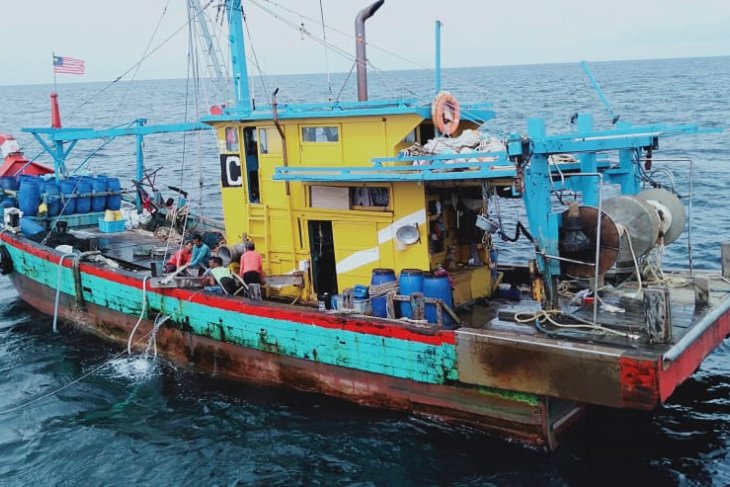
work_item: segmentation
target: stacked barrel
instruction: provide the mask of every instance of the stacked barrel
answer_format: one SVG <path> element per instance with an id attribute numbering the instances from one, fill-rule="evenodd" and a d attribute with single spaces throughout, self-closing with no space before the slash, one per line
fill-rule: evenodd
<path id="1" fill-rule="evenodd" d="M 42 203 L 46 204 L 46 215 L 51 218 L 60 215 L 82 214 L 109 210 L 118 211 L 121 206 L 121 185 L 118 178 L 103 176 L 90 177 L 86 176 L 73 176 L 63 180 L 45 179 L 39 176 L 21 175 L 17 181 L 12 177 L 0 177 L 0 189 L 6 190 L 0 203 L 4 207 L 19 207 L 25 216 L 37 216 Z M 17 202 L 11 195 L 10 191 L 17 191 Z"/>

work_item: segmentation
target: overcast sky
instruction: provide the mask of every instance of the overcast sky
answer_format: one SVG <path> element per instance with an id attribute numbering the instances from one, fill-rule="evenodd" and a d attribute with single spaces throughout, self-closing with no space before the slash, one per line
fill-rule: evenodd
<path id="1" fill-rule="evenodd" d="M 389 0 L 368 23 L 368 43 L 395 52 L 419 65 L 433 66 L 434 20 L 443 20 L 442 43 L 443 67 L 450 67 L 660 58 L 730 55 L 730 0 L 616 0 L 601 3 L 588 0 L 521 0 L 503 1 L 473 0 Z M 86 63 L 86 76 L 59 75 L 59 82 L 112 80 L 134 65 L 144 52 L 159 21 L 161 26 L 151 44 L 152 49 L 186 23 L 185 0 L 3 0 L 0 21 L 0 85 L 52 83 L 51 53 L 83 59 Z M 264 7 L 321 38 L 320 0 L 244 0 L 255 51 L 266 74 L 326 72 L 323 47 L 265 11 Z M 188 37 L 184 28 L 150 57 L 136 73 L 136 79 L 185 78 Z M 322 0 L 325 24 L 352 36 L 354 18 L 360 9 L 371 3 L 367 0 Z M 368 51 L 370 61 L 380 69 L 412 69 L 418 66 L 373 48 Z M 327 55 L 330 71 L 349 71 L 352 61 L 334 53 Z M 348 55 L 354 52 L 354 40 L 329 31 L 326 39 L 346 50 Z M 297 13 L 288 13 L 280 5 Z"/>

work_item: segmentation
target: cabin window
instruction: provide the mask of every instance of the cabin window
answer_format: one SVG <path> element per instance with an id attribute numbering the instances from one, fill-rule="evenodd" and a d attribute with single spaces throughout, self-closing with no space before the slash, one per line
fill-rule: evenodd
<path id="1" fill-rule="evenodd" d="M 312 143 L 335 142 L 339 142 L 339 130 L 337 126 L 319 126 L 315 127 L 302 127 L 302 141 Z"/>
<path id="2" fill-rule="evenodd" d="M 239 152 L 239 145 L 238 132 L 236 127 L 226 127 L 225 132 L 226 148 L 227 152 Z"/>
<path id="3" fill-rule="evenodd" d="M 358 210 L 387 211 L 390 207 L 390 201 L 389 188 L 385 187 L 353 187 L 331 186 L 310 186 L 310 207 L 315 208 L 321 208 L 337 210 L 347 210 L 351 209 Z"/>
<path id="4" fill-rule="evenodd" d="M 381 211 L 389 208 L 390 204 L 388 187 L 351 187 L 349 192 L 350 198 L 350 205 L 352 209 L 377 210 Z"/>
<path id="5" fill-rule="evenodd" d="M 262 128 L 260 129 L 259 130 L 259 153 L 262 154 L 268 154 L 269 150 L 268 149 L 268 142 L 267 133 L 266 129 Z"/>
<path id="6" fill-rule="evenodd" d="M 406 144 L 412 144 L 416 142 L 417 142 L 417 138 L 416 129 L 414 129 L 405 136 L 401 143 Z"/>

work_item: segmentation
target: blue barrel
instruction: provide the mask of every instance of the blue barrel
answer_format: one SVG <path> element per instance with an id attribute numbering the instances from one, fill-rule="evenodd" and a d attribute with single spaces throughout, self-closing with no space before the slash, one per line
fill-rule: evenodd
<path id="1" fill-rule="evenodd" d="M 76 185 L 76 193 L 79 195 L 86 195 L 76 197 L 76 203 L 75 212 L 80 214 L 83 213 L 87 213 L 91 211 L 91 203 L 92 203 L 90 194 L 92 191 L 92 185 L 88 178 L 80 177 Z"/>
<path id="2" fill-rule="evenodd" d="M 423 292 L 423 283 L 424 275 L 423 271 L 416 269 L 402 269 L 399 279 L 399 295 L 409 295 L 415 292 Z M 412 311 L 410 302 L 404 301 L 399 301 L 399 308 L 401 317 L 412 318 Z"/>
<path id="3" fill-rule="evenodd" d="M 39 224 L 38 222 L 31 218 L 25 216 L 20 219 L 20 223 L 21 233 L 28 237 L 31 237 L 45 231 L 44 227 Z"/>
<path id="4" fill-rule="evenodd" d="M 11 176 L 3 176 L 1 177 L 0 178 L 0 188 L 1 188 L 5 190 L 13 190 L 13 191 L 18 189 L 17 182 L 15 178 Z"/>
<path id="5" fill-rule="evenodd" d="M 43 192 L 45 195 L 45 200 L 48 208 L 47 213 L 48 217 L 53 217 L 59 215 L 61 208 L 60 190 L 57 182 L 53 180 L 50 180 L 43 183 Z"/>
<path id="6" fill-rule="evenodd" d="M 97 193 L 105 193 L 107 186 L 107 178 L 104 176 L 98 176 L 92 180 L 92 192 L 95 194 L 92 197 L 91 207 L 91 211 L 96 212 L 103 212 L 106 208 L 106 195 L 96 196 Z"/>
<path id="7" fill-rule="evenodd" d="M 121 208 L 121 194 L 117 195 L 111 195 L 107 196 L 106 203 L 106 209 L 116 211 Z M 107 178 L 106 185 L 107 191 L 120 192 L 122 187 L 118 178 Z"/>
<path id="8" fill-rule="evenodd" d="M 73 194 L 75 186 L 74 182 L 70 180 L 64 180 L 66 181 L 61 181 L 59 185 L 62 196 L 62 214 L 67 215 L 75 213 L 75 199 L 68 196 Z"/>
<path id="9" fill-rule="evenodd" d="M 387 269 L 377 268 L 378 269 L 373 269 L 371 279 L 371 285 L 377 285 L 396 281 L 395 272 L 391 269 Z M 371 298 L 372 312 L 372 316 L 383 317 L 387 317 L 387 300 L 386 296 Z"/>
<path id="10" fill-rule="evenodd" d="M 38 208 L 41 202 L 40 195 L 40 188 L 36 178 L 23 176 L 20 183 L 20 188 L 18 194 L 19 206 L 24 215 L 29 216 L 36 216 L 38 212 Z"/>
<path id="11" fill-rule="evenodd" d="M 2 206 L 2 208 L 17 208 L 18 206 L 16 199 L 8 196 L 5 196 L 0 202 L 0 206 Z"/>
<path id="12" fill-rule="evenodd" d="M 429 274 L 424 277 L 423 284 L 423 292 L 425 297 L 441 299 L 446 305 L 453 308 L 453 302 L 451 288 L 448 276 L 444 275 L 438 276 Z M 437 319 L 436 304 L 425 304 L 425 318 L 430 323 L 436 323 Z M 453 319 L 446 312 L 442 313 L 443 326 L 447 327 L 453 325 Z"/>

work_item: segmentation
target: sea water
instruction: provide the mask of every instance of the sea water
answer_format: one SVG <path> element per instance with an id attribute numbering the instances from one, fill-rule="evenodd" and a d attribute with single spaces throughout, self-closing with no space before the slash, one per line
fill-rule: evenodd
<path id="1" fill-rule="evenodd" d="M 666 406 L 652 413 L 595 409 L 564 439 L 561 450 L 549 455 L 532 452 L 468 428 L 447 426 L 402 414 L 366 409 L 318 396 L 223 382 L 150 357 L 124 357 L 123 350 L 68 327 L 54 335 L 50 319 L 22 303 L 6 278 L 0 278 L 0 485 L 539 485 L 642 484 L 727 485 L 730 479 L 730 344 L 724 342 L 674 395 Z M 730 57 L 595 63 L 592 70 L 621 119 L 636 123 L 697 123 L 708 128 L 730 123 Z M 549 131 L 571 130 L 570 119 L 575 112 L 593 111 L 598 126 L 607 127 L 611 120 L 577 63 L 446 70 L 442 84 L 462 101 L 491 100 L 499 117 L 488 126 L 496 135 L 525 131 L 527 117 L 545 116 Z M 663 139 L 655 158 L 692 158 L 694 165 L 692 248 L 696 268 L 719 268 L 720 242 L 730 239 L 730 132 Z M 102 103 L 82 105 L 106 86 L 102 83 L 59 84 L 61 108 L 65 126 L 111 126 L 145 116 L 151 124 L 179 121 L 185 116 L 185 80 L 120 82 L 96 97 Z M 190 201 L 209 215 L 221 215 L 218 199 L 218 159 L 212 133 L 204 133 L 200 159 L 196 134 L 166 134 L 145 138 L 147 167 L 161 167 L 157 183 L 191 189 Z M 48 125 L 48 86 L 0 86 L 0 131 L 17 135 L 28 157 L 37 155 L 37 146 L 19 127 Z M 425 102 L 433 96 L 431 73 L 408 71 L 370 77 L 371 96 L 388 96 L 402 84 Z M 134 164 L 133 139 L 120 139 L 102 149 L 88 170 L 128 179 Z M 268 86 L 280 86 L 279 102 L 326 100 L 325 75 L 277 77 Z M 686 266 L 687 232 L 666 250 L 665 263 Z M 677 191 L 689 198 L 686 166 L 655 162 L 655 166 L 677 168 Z M 4 412 L 64 386 L 85 375 L 85 379 L 16 412 Z M 79 142 L 75 161 L 98 147 L 95 142 Z M 337 93 L 347 76 L 337 74 L 332 79 Z M 201 195 L 197 190 L 200 171 L 205 175 Z M 355 93 L 350 79 L 343 93 Z M 501 246 L 502 255 L 510 256 L 511 247 Z M 262 104 L 264 89 L 255 90 Z"/>

